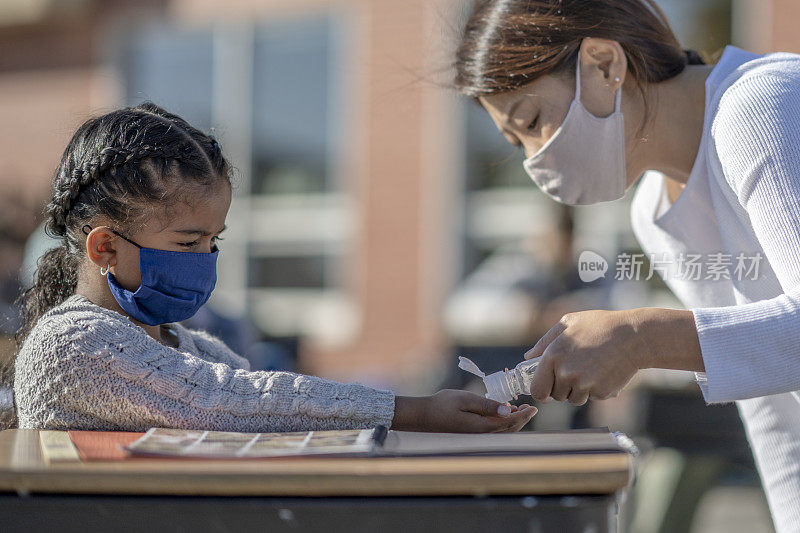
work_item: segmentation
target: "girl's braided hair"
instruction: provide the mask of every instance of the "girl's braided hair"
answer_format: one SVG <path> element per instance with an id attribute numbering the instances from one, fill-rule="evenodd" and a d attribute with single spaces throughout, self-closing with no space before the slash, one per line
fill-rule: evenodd
<path id="1" fill-rule="evenodd" d="M 46 252 L 39 261 L 33 286 L 24 291 L 19 299 L 22 315 L 21 325 L 16 335 L 17 346 L 21 345 L 41 315 L 75 293 L 78 280 L 78 268 L 84 256 L 84 238 L 80 229 L 94 217 L 103 216 L 123 227 L 142 222 L 155 205 L 167 208 L 177 202 L 190 200 L 186 195 L 206 193 L 221 181 L 231 183 L 230 167 L 215 139 L 191 126 L 183 119 L 149 102 L 134 107 L 121 109 L 89 120 L 79 127 L 64 151 L 53 182 L 53 195 L 46 209 L 48 234 L 61 239 L 60 245 Z"/>

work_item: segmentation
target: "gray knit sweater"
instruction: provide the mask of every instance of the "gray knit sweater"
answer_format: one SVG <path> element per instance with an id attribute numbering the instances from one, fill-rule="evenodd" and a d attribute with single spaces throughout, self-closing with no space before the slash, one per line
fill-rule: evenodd
<path id="1" fill-rule="evenodd" d="M 162 345 L 123 315 L 96 305 L 83 296 L 74 295 L 41 317 L 22 346 L 17 358 L 14 389 L 20 428 L 114 430 L 143 431 L 151 427 L 161 427 L 252 432 L 291 431 L 372 427 L 379 424 L 390 426 L 394 412 L 394 394 L 354 383 L 345 384 L 287 372 L 249 371 L 249 361 L 231 352 L 223 342 L 208 333 L 189 330 L 178 324 L 171 324 L 179 339 L 178 349 Z"/>

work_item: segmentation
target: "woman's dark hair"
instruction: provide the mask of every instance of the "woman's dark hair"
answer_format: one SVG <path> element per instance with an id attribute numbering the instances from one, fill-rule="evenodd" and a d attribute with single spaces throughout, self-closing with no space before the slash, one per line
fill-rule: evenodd
<path id="1" fill-rule="evenodd" d="M 23 292 L 19 300 L 22 316 L 21 325 L 15 337 L 19 347 L 40 317 L 46 312 L 74 294 L 78 280 L 78 268 L 85 254 L 85 236 L 80 229 L 96 216 L 106 217 L 119 227 L 131 232 L 146 219 L 164 214 L 178 202 L 190 202 L 222 182 L 231 184 L 230 167 L 215 139 L 191 126 L 183 119 L 148 101 L 135 107 L 121 109 L 90 119 L 79 127 L 64 151 L 53 182 L 53 195 L 46 209 L 48 235 L 60 238 L 60 245 L 44 254 L 39 261 L 33 286 Z"/>
<path id="2" fill-rule="evenodd" d="M 648 84 L 661 82 L 680 74 L 687 64 L 704 64 L 698 52 L 682 49 L 662 11 L 653 0 L 477 0 L 465 26 L 461 43 L 456 53 L 455 72 L 455 86 L 460 92 L 476 98 L 516 90 L 544 75 L 573 70 L 582 39 L 586 37 L 603 38 L 619 42 L 626 55 L 629 73 L 643 97 L 646 117 L 649 109 L 646 88 Z"/>

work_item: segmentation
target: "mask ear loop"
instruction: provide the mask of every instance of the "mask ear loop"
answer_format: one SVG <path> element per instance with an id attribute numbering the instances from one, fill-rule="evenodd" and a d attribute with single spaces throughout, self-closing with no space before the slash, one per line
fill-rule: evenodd
<path id="1" fill-rule="evenodd" d="M 138 244 L 130 239 L 126 237 L 112 228 L 109 228 L 111 232 L 133 245 L 142 250 L 142 246 Z M 93 229 L 90 225 L 86 224 L 81 229 L 84 234 L 88 236 L 90 231 Z"/>
<path id="2" fill-rule="evenodd" d="M 576 62 L 577 63 L 576 70 L 576 78 L 575 99 L 580 101 L 581 97 L 581 69 L 580 54 L 579 52 Z M 621 108 L 622 86 L 620 85 L 615 92 L 615 113 L 621 113 Z M 620 79 L 619 77 L 615 77 L 615 83 L 619 83 Z"/>
<path id="3" fill-rule="evenodd" d="M 140 249 L 143 247 L 130 239 L 126 237 L 112 228 L 109 228 L 114 234 L 121 238 Z"/>

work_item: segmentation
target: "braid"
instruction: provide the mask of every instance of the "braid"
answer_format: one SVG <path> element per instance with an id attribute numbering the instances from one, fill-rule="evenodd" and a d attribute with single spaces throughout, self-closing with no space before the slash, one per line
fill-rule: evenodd
<path id="1" fill-rule="evenodd" d="M 142 145 L 131 148 L 108 146 L 101 149 L 98 157 L 88 162 L 83 166 L 75 169 L 71 172 L 69 178 L 58 183 L 52 199 L 47 208 L 50 218 L 49 230 L 56 236 L 64 236 L 67 228 L 67 217 L 82 192 L 96 181 L 105 173 L 122 166 L 150 158 L 179 161 L 191 167 L 197 167 L 191 146 L 179 144 L 171 147 L 164 146 Z"/>
<path id="2" fill-rule="evenodd" d="M 192 147 L 185 144 L 170 147 L 164 146 L 141 145 L 134 148 L 119 148 L 110 146 L 103 148 L 100 152 L 100 161 L 97 170 L 99 174 L 112 168 L 149 158 L 172 159 L 180 161 L 187 164 L 193 164 L 193 156 L 196 157 L 192 150 Z"/>
<path id="3" fill-rule="evenodd" d="M 202 144 L 212 166 L 217 173 L 221 175 L 229 175 L 229 168 L 228 163 L 222 152 L 221 147 L 215 137 L 208 135 L 204 135 L 204 142 Z"/>
<path id="4" fill-rule="evenodd" d="M 50 216 L 48 228 L 52 234 L 62 237 L 66 235 L 67 228 L 66 219 L 74 201 L 78 198 L 82 190 L 87 187 L 94 181 L 95 177 L 94 173 L 85 169 L 75 169 L 70 175 L 69 179 L 63 181 L 55 184 L 55 190 L 52 198 L 47 207 L 47 211 Z"/>

